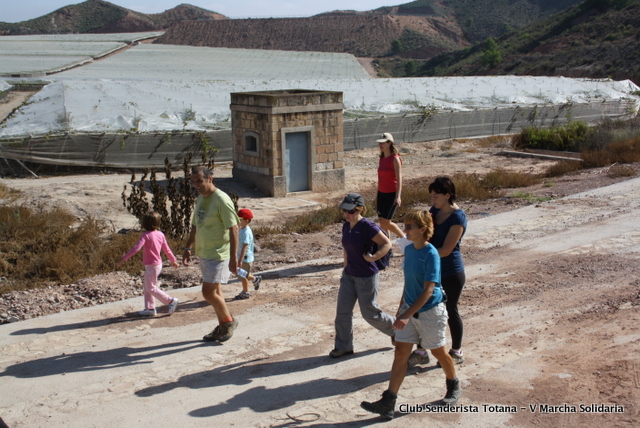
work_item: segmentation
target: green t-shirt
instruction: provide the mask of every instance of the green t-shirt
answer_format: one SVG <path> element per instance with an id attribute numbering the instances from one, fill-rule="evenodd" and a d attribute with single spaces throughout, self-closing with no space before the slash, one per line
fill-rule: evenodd
<path id="1" fill-rule="evenodd" d="M 232 201 L 228 195 L 218 188 L 214 193 L 207 197 L 200 195 L 197 198 L 192 220 L 192 225 L 196 226 L 196 233 L 195 254 L 202 258 L 214 260 L 228 260 L 230 257 L 230 235 L 228 229 L 238 224 L 239 219 Z"/>

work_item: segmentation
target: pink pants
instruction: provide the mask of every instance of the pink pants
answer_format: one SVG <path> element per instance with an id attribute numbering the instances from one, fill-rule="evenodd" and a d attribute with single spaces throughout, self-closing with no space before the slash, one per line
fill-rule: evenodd
<path id="1" fill-rule="evenodd" d="M 144 288 L 144 294 L 145 308 L 151 310 L 155 309 L 155 302 L 154 297 L 164 304 L 166 305 L 172 302 L 173 298 L 159 288 L 157 286 L 157 279 L 162 269 L 162 265 L 145 265 Z"/>

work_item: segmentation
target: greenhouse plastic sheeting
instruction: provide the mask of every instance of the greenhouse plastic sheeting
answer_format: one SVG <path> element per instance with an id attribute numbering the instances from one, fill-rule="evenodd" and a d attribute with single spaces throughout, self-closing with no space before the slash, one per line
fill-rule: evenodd
<path id="1" fill-rule="evenodd" d="M 453 138 L 466 138 L 517 133 L 523 128 L 531 126 L 548 127 L 572 121 L 582 121 L 592 125 L 605 117 L 620 118 L 630 117 L 633 103 L 624 101 L 598 103 L 493 109 L 482 109 L 471 111 L 454 111 L 420 115 L 382 116 L 344 121 L 344 143 L 345 151 L 376 146 L 375 141 L 382 132 L 391 132 L 399 143 L 421 142 Z M 0 157 L 45 164 L 126 168 L 140 168 L 163 165 L 166 158 L 176 167 L 180 166 L 187 155 L 192 152 L 194 161 L 199 160 L 205 147 L 215 147 L 218 151 L 215 155 L 215 161 L 229 161 L 233 160 L 230 129 L 203 133 L 183 132 L 124 134 L 70 134 L 62 136 L 0 140 Z"/>

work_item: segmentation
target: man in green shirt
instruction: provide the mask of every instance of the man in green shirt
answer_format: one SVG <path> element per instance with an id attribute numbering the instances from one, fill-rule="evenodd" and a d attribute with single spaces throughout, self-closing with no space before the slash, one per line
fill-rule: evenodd
<path id="1" fill-rule="evenodd" d="M 192 184 L 199 195 L 197 199 L 192 219 L 192 228 L 183 254 L 183 263 L 186 267 L 190 261 L 193 247 L 195 244 L 195 254 L 200 257 L 200 267 L 203 278 L 203 285 L 202 290 L 203 296 L 213 307 L 216 313 L 219 325 L 210 333 L 203 337 L 203 341 L 211 341 L 224 342 L 231 338 L 238 323 L 231 315 L 227 307 L 220 285 L 227 283 L 231 272 L 236 273 L 237 263 L 236 257 L 238 242 L 238 226 L 239 220 L 234 205 L 229 196 L 213 184 L 213 172 L 208 168 L 199 166 L 192 168 L 191 178 Z"/>

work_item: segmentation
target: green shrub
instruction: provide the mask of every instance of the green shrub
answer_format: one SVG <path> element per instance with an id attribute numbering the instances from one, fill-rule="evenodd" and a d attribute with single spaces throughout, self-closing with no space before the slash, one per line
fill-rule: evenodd
<path id="1" fill-rule="evenodd" d="M 565 125 L 548 128 L 542 128 L 528 127 L 524 129 L 512 139 L 512 145 L 516 148 L 524 148 L 541 149 L 578 152 L 582 144 L 586 139 L 589 129 L 585 122 L 570 122 Z"/>

